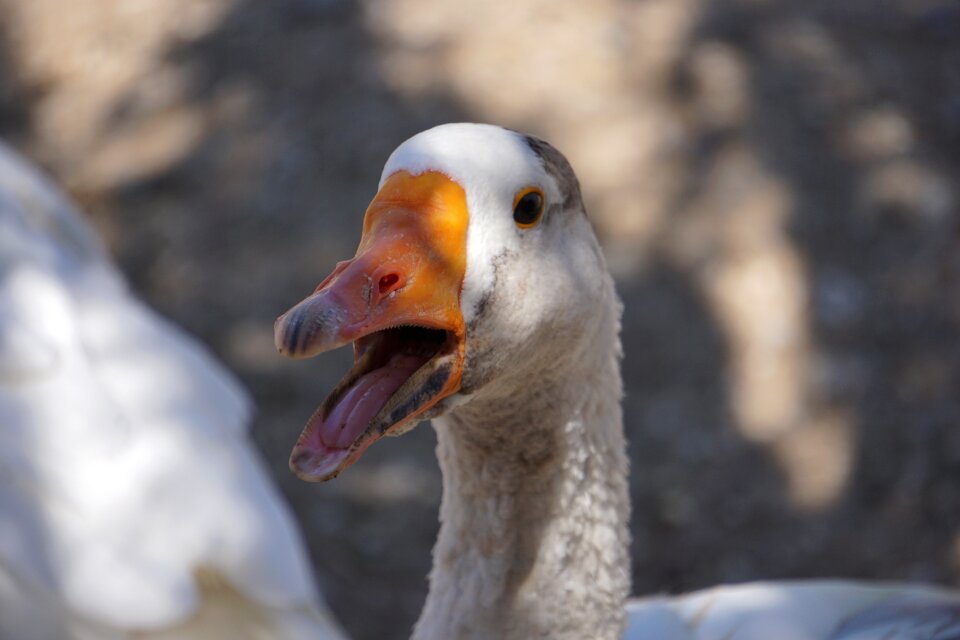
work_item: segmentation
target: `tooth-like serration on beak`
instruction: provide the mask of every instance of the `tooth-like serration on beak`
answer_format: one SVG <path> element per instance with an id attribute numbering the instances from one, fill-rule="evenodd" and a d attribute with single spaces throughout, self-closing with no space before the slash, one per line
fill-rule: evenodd
<path id="1" fill-rule="evenodd" d="M 446 330 L 462 337 L 463 321 L 458 302 L 465 268 L 466 204 L 463 189 L 444 175 L 430 172 L 416 176 L 400 172 L 388 178 L 368 209 L 364 224 L 364 233 L 355 257 L 341 263 L 313 294 L 281 316 L 275 323 L 275 344 L 282 355 L 297 358 L 310 357 L 338 347 L 377 330 L 407 324 Z"/>
<path id="2" fill-rule="evenodd" d="M 333 291 L 325 290 L 310 296 L 289 310 L 276 320 L 274 328 L 275 345 L 282 355 L 293 358 L 307 358 L 343 345 L 348 341 L 341 337 L 342 330 L 347 321 L 347 309 L 335 299 Z"/>
<path id="3" fill-rule="evenodd" d="M 275 344 L 283 356 L 306 358 L 383 331 L 397 330 L 383 335 L 398 340 L 406 326 L 432 339 L 422 343 L 368 342 L 370 358 L 364 359 L 361 344 L 355 344 L 356 364 L 308 422 L 291 456 L 291 466 L 300 478 L 317 481 L 331 478 L 358 459 L 365 449 L 395 426 L 399 430 L 459 389 L 465 354 L 465 328 L 459 300 L 466 267 L 467 201 L 463 188 L 443 173 L 427 171 L 416 175 L 400 170 L 387 178 L 366 211 L 361 241 L 354 257 L 339 264 L 311 295 L 280 317 L 275 324 Z"/>

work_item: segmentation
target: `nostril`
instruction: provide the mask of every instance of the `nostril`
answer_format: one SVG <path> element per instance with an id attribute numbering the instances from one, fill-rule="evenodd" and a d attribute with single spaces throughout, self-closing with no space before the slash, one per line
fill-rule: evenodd
<path id="1" fill-rule="evenodd" d="M 398 288 L 399 288 L 400 278 L 398 274 L 394 273 L 390 273 L 381 277 L 378 284 L 380 296 L 385 295 Z"/>

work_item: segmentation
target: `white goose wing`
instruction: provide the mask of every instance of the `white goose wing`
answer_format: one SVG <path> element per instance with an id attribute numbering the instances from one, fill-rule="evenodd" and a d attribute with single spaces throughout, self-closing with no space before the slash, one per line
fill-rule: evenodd
<path id="1" fill-rule="evenodd" d="M 0 144 L 0 639 L 125 638 L 135 630 L 138 638 L 342 638 L 319 606 L 303 546 L 291 517 L 248 442 L 245 432 L 251 407 L 243 391 L 200 345 L 153 313 L 131 295 L 94 236 L 71 205 L 49 182 Z"/>
<path id="2" fill-rule="evenodd" d="M 960 637 L 960 595 L 945 590 L 911 585 L 881 584 L 874 585 L 841 581 L 778 582 L 719 587 L 676 597 L 654 597 L 631 601 L 628 605 L 628 625 L 625 640 L 805 640 L 955 640 Z"/>

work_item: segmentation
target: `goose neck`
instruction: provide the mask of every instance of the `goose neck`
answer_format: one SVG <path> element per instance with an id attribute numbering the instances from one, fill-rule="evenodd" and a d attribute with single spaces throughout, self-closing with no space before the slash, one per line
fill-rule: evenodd
<path id="1" fill-rule="evenodd" d="M 575 366 L 558 369 L 525 384 L 508 397 L 476 398 L 435 422 L 444 487 L 440 535 L 435 548 L 429 598 L 413 637 L 418 639 L 461 638 L 620 638 L 624 622 L 624 601 L 629 591 L 627 463 L 620 405 L 619 347 L 615 327 L 609 333 L 609 349 L 595 350 Z"/>

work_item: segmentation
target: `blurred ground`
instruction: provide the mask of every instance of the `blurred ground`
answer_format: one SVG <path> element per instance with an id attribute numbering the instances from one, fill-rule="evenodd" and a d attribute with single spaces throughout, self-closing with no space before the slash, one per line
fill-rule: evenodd
<path id="1" fill-rule="evenodd" d="M 943 0 L 678 0 L 446 3 L 435 0 L 247 0 L 0 0 L 0 133 L 55 174 L 86 207 L 136 289 L 159 310 L 201 337 L 249 384 L 261 409 L 254 434 L 306 529 L 320 581 L 334 610 L 355 638 L 406 638 L 424 598 L 440 488 L 429 427 L 374 447 L 351 472 L 323 487 L 298 483 L 286 470 L 286 456 L 303 422 L 346 367 L 346 352 L 314 363 L 282 362 L 272 348 L 271 321 L 355 249 L 362 215 L 389 151 L 417 130 L 451 120 L 491 121 L 553 140 L 573 161 L 625 300 L 626 412 L 633 467 L 635 592 L 686 590 L 725 581 L 828 575 L 957 583 L 960 565 L 960 3 Z"/>

